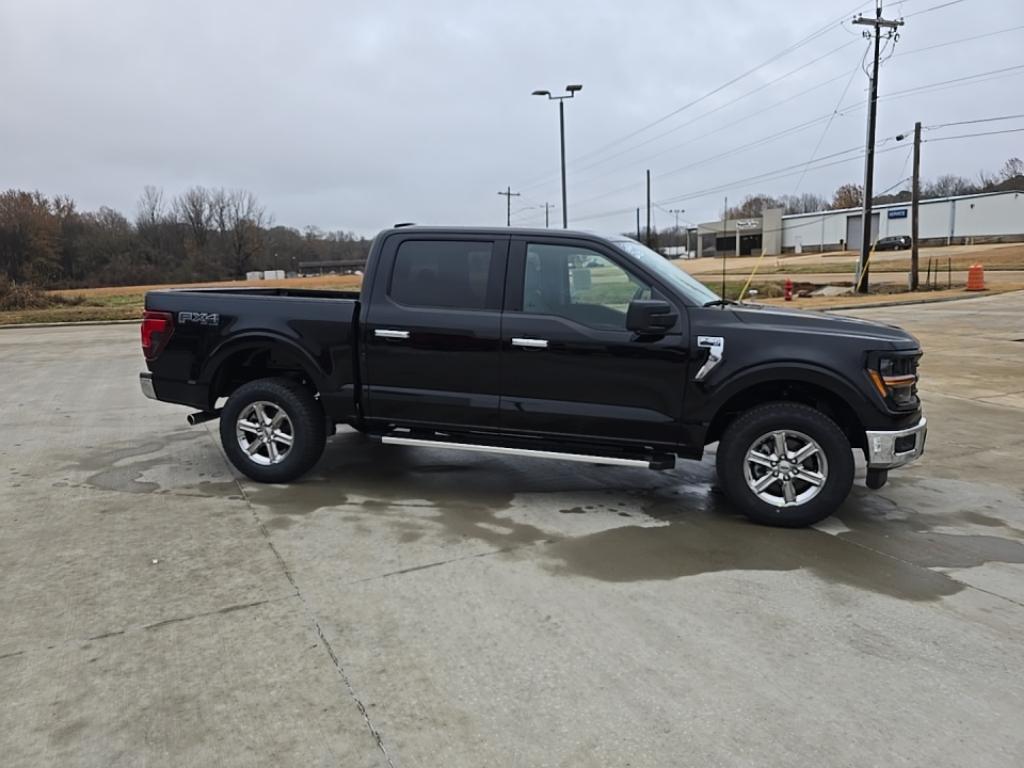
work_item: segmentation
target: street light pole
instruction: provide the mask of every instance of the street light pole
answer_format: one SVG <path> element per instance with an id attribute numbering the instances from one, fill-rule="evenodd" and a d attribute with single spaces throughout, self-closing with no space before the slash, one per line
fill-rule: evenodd
<path id="1" fill-rule="evenodd" d="M 563 228 L 567 230 L 567 197 L 566 174 L 565 138 L 564 115 L 564 100 L 559 98 L 560 149 L 561 161 L 561 180 Z"/>
<path id="2" fill-rule="evenodd" d="M 531 95 L 540 96 L 545 96 L 550 100 L 557 100 L 559 105 L 560 153 L 563 228 L 568 229 L 567 198 L 566 167 L 565 136 L 564 109 L 564 100 L 574 98 L 575 94 L 583 89 L 581 84 L 571 84 L 566 86 L 566 95 L 556 96 L 552 95 L 550 91 L 544 90 L 534 90 Z"/>

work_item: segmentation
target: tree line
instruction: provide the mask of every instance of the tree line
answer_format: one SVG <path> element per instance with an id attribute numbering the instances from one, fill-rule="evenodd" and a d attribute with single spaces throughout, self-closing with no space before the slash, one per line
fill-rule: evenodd
<path id="1" fill-rule="evenodd" d="M 47 288 L 205 281 L 243 278 L 248 271 L 268 269 L 298 270 L 298 262 L 336 260 L 365 263 L 370 241 L 347 231 L 324 232 L 313 226 L 300 230 L 278 225 L 253 193 L 245 190 L 195 186 L 174 197 L 166 197 L 162 189 L 146 186 L 139 199 L 134 221 L 107 206 L 95 211 L 81 211 L 71 197 L 60 195 L 50 198 L 40 193 L 13 189 L 0 193 L 0 277 Z"/>

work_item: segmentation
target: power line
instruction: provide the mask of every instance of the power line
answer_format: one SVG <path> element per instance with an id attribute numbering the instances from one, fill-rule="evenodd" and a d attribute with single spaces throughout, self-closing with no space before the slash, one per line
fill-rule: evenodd
<path id="1" fill-rule="evenodd" d="M 962 77 L 928 84 L 886 94 L 883 98 L 892 98 L 898 96 L 927 90 L 955 83 L 961 83 L 983 77 L 1016 71 L 1024 69 L 1024 64 L 1007 67 L 988 71 Z"/>
<path id="2" fill-rule="evenodd" d="M 741 151 L 757 147 L 778 139 L 807 129 L 834 116 L 826 114 L 793 126 L 745 144 L 731 147 L 722 152 L 699 159 L 656 175 L 656 178 L 660 179 L 677 174 L 722 158 L 730 157 Z M 606 197 L 612 194 L 629 190 L 641 185 L 640 181 L 597 195 L 585 199 L 579 202 L 582 204 Z"/>
<path id="3" fill-rule="evenodd" d="M 798 174 L 805 163 L 801 163 L 782 167 L 753 176 L 735 180 L 716 186 L 659 200 L 653 204 L 665 206 L 669 204 L 702 198 L 714 194 L 734 189 L 739 186 L 781 178 Z M 862 158 L 865 154 L 864 148 L 857 146 L 818 159 L 812 170 L 817 170 L 838 165 Z M 576 217 L 581 221 L 602 218 L 631 212 L 635 209 L 631 207 Z M 883 154 L 901 149 L 900 145 L 877 150 L 875 154 Z M 851 156 L 824 163 L 820 161 L 851 153 L 857 152 Z"/>
<path id="4" fill-rule="evenodd" d="M 589 170 L 658 140 L 750 96 L 761 93 L 764 89 L 851 45 L 854 41 L 850 41 L 766 83 L 761 87 L 745 93 L 681 124 L 632 146 L 577 169 L 578 173 Z M 714 130 L 633 161 L 619 166 L 597 175 L 583 178 L 584 182 L 596 180 L 632 165 L 646 163 L 657 157 L 719 132 Z M 938 44 L 901 52 L 890 57 L 903 56 L 1024 29 L 1024 24 L 979 35 L 946 41 Z M 824 86 L 828 85 L 846 76 L 841 74 L 754 112 L 731 123 L 730 127 L 758 116 Z M 878 97 L 883 100 L 898 95 L 910 94 L 926 88 L 940 89 L 955 80 L 933 83 Z M 991 75 L 993 71 L 969 76 L 964 80 Z M 539 186 L 553 176 L 523 187 Z M 828 125 L 823 133 L 823 138 L 830 129 Z M 995 69 L 996 73 L 1004 71 Z"/>
<path id="5" fill-rule="evenodd" d="M 945 47 L 956 44 L 973 41 L 1011 32 L 1015 31 L 1024 30 L 1024 25 L 1017 26 L 993 31 L 977 35 L 957 39 L 922 47 L 902 51 L 894 55 L 894 57 L 900 57 Z"/>
<path id="6" fill-rule="evenodd" d="M 575 158 L 572 162 L 577 163 L 602 153 L 606 150 L 640 134 L 724 90 L 768 65 L 780 59 L 813 41 L 835 28 L 853 13 L 870 3 L 862 2 L 841 17 L 834 19 L 761 63 L 666 114 L 630 132 Z M 522 188 L 528 188 L 542 182 L 536 181 L 521 185 Z M 542 179 L 547 179 L 550 175 L 545 175 Z"/>
<path id="7" fill-rule="evenodd" d="M 973 124 L 1008 120 L 1024 118 L 1024 114 L 1011 115 L 975 119 L 973 120 L 968 120 L 944 123 L 924 126 L 924 130 L 930 130 L 953 126 Z"/>
<path id="8" fill-rule="evenodd" d="M 988 136 L 1013 133 L 1024 132 L 1024 128 L 1016 128 L 1014 129 L 1006 129 L 994 131 L 973 133 L 950 136 L 939 137 L 928 139 L 923 139 L 921 143 L 928 142 L 934 142 L 970 138 L 984 136 Z"/>
<path id="9" fill-rule="evenodd" d="M 851 72 L 850 76 L 839 98 L 833 111 L 829 117 L 824 129 L 821 134 L 813 150 L 807 163 L 809 165 L 816 157 L 819 149 L 833 122 L 835 117 L 839 112 L 841 104 L 846 95 L 859 67 L 855 67 Z M 794 189 L 794 195 L 801 185 L 806 174 L 806 167 L 805 170 L 798 179 Z"/>
<path id="10" fill-rule="evenodd" d="M 581 182 L 591 182 L 637 164 L 644 164 L 655 158 L 693 143 L 701 139 L 720 134 L 723 128 L 716 128 L 636 160 L 632 160 L 596 175 L 582 178 Z M 822 87 L 845 77 L 843 73 L 746 115 L 730 122 L 728 128 L 739 125 Z M 732 104 L 746 96 L 756 93 L 763 89 L 756 89 L 735 99 L 698 116 L 668 131 L 662 133 L 644 142 L 607 158 L 609 160 L 622 155 L 700 120 Z M 601 164 L 605 161 L 598 161 L 579 170 L 585 170 Z"/>
<path id="11" fill-rule="evenodd" d="M 822 116 L 813 120 L 793 126 L 777 133 L 743 145 L 734 146 L 725 151 L 709 156 L 656 176 L 659 179 L 729 156 L 735 153 L 799 131 L 825 120 L 827 116 Z M 880 97 L 880 100 L 913 93 L 934 89 L 940 86 L 945 87 L 955 87 L 972 84 L 972 81 L 997 73 L 1002 73 L 1012 70 L 1024 69 L 1024 65 L 977 73 L 953 80 L 939 81 L 922 85 Z M 604 193 L 586 198 L 579 204 L 585 204 L 608 196 L 615 193 L 627 191 L 642 186 L 643 182 L 636 182 Z M 813 162 L 837 156 L 833 154 L 795 165 L 790 167 L 797 168 L 804 166 L 809 170 L 817 170 L 820 166 L 814 166 Z M 849 110 L 860 107 L 859 103 L 851 103 L 839 108 L 834 114 L 839 115 L 847 114 Z M 753 117 L 762 112 L 758 111 Z"/>
<path id="12" fill-rule="evenodd" d="M 950 0 L 944 3 L 914 12 L 903 17 L 905 19 L 907 19 L 934 11 L 964 2 L 966 0 Z"/>
<path id="13" fill-rule="evenodd" d="M 746 92 L 688 121 L 607 157 L 577 168 L 577 172 L 581 172 L 597 166 L 651 143 L 695 122 L 751 96 L 763 93 L 766 88 L 783 80 L 852 45 L 854 41 L 848 41 L 842 45 L 763 84 L 757 88 Z M 802 92 L 799 96 L 814 89 L 813 88 Z M 818 88 L 825 83 L 813 87 Z M 579 158 L 574 162 L 580 162 Z"/>

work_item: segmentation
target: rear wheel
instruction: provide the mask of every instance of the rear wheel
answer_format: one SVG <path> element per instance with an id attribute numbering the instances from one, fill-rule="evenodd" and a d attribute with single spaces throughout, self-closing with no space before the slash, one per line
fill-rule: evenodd
<path id="1" fill-rule="evenodd" d="M 325 427 L 322 409 L 310 391 L 299 383 L 283 378 L 267 378 L 245 383 L 231 394 L 220 416 L 220 435 L 225 452 L 234 466 L 245 475 L 260 482 L 283 483 L 296 479 L 310 469 L 320 457 L 325 444 Z"/>
<path id="2" fill-rule="evenodd" d="M 831 515 L 847 497 L 853 483 L 854 464 L 850 444 L 842 430 L 831 418 L 811 407 L 797 403 L 777 402 L 756 407 L 743 414 L 730 424 L 721 439 L 717 456 L 717 470 L 722 488 L 730 500 L 749 518 L 758 523 L 787 527 L 800 527 L 815 523 Z"/>

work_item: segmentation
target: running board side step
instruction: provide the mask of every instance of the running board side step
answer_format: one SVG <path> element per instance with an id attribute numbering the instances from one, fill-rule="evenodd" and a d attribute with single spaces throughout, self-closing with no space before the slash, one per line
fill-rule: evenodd
<path id="1" fill-rule="evenodd" d="M 551 459 L 596 464 L 638 467 L 654 469 L 670 469 L 674 467 L 676 457 L 669 455 L 660 455 L 647 459 L 639 459 L 549 451 L 436 440 L 399 436 L 383 435 L 380 440 L 385 444 L 400 445 L 419 447 L 430 447 L 536 458 Z"/>

